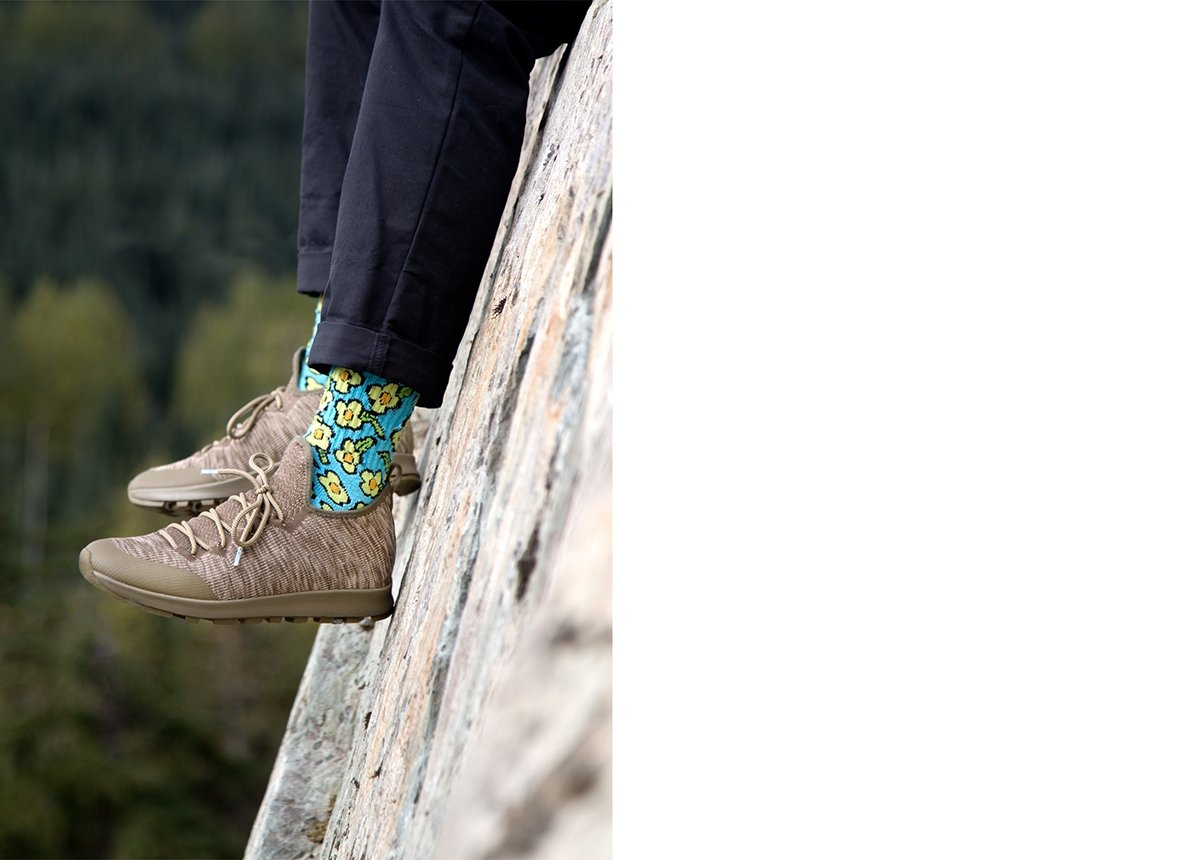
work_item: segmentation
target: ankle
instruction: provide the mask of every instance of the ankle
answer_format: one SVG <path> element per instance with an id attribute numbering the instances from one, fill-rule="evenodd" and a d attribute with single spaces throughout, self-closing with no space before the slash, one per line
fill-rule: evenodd
<path id="1" fill-rule="evenodd" d="M 308 363 L 316 333 L 321 321 L 323 305 L 323 297 L 319 297 L 317 301 L 314 312 L 314 326 L 308 342 L 304 349 L 304 364 L 296 382 L 301 390 L 318 390 L 325 387 L 328 376 L 312 368 Z"/>
<path id="2" fill-rule="evenodd" d="M 410 388 L 369 373 L 334 367 L 328 375 L 320 405 L 306 437 L 312 451 L 313 465 L 310 504 L 315 508 L 327 510 L 352 510 L 368 506 L 381 496 L 386 485 L 397 439 L 412 413 L 419 395 Z"/>

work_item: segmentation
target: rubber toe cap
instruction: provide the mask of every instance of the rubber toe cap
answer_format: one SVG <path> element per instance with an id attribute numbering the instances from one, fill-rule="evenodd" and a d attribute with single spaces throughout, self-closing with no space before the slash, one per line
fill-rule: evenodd
<path id="1" fill-rule="evenodd" d="M 124 553 L 111 538 L 93 542 L 83 549 L 80 555 L 80 570 L 84 577 L 94 582 L 89 573 L 99 574 L 107 578 L 142 590 L 192 599 L 213 600 L 218 598 L 205 581 L 195 574 L 186 570 Z"/>

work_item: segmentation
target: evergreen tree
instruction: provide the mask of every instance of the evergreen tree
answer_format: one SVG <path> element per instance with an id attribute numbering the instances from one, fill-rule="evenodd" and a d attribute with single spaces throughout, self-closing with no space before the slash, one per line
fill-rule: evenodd
<path id="1" fill-rule="evenodd" d="M 299 2 L 25 2 L 0 4 L 0 337 L 10 351 L 0 380 L 0 470 L 8 490 L 0 499 L 0 857 L 240 857 L 267 778 L 316 626 L 225 627 L 174 624 L 99 595 L 76 572 L 77 551 L 94 537 L 149 532 L 167 521 L 127 504 L 124 484 L 143 466 L 183 454 L 220 432 L 231 410 L 284 381 L 291 351 L 307 339 L 313 305 L 293 293 L 306 4 Z"/>

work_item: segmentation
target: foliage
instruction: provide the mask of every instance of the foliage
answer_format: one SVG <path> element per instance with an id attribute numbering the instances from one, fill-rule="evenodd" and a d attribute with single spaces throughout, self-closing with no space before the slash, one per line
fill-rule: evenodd
<path id="1" fill-rule="evenodd" d="M 87 278 L 65 289 L 46 277 L 38 280 L 20 310 L 13 315 L 11 341 L 16 356 L 10 367 L 26 392 L 21 410 L 6 411 L 0 420 L 39 423 L 54 441 L 50 452 L 65 464 L 87 439 L 97 437 L 103 428 L 117 434 L 127 434 L 135 429 L 145 406 L 145 396 L 134 354 L 126 349 L 113 349 L 118 345 L 128 347 L 134 340 L 132 325 L 106 284 Z M 101 390 L 110 395 L 90 408 L 79 408 Z"/>
<path id="2" fill-rule="evenodd" d="M 144 466 L 182 456 L 220 433 L 227 416 L 247 399 L 285 381 L 291 352 L 309 336 L 312 302 L 293 295 L 306 6 L 290 2 L 191 2 L 0 3 L 0 314 L 0 341 L 9 347 L 0 380 L 0 465 L 9 489 L 0 499 L 0 857 L 241 857 L 315 628 L 284 626 L 217 627 L 170 622 L 102 596 L 82 581 L 75 564 L 80 547 L 99 536 L 150 532 L 166 522 L 127 503 L 124 483 Z"/>
<path id="3" fill-rule="evenodd" d="M 226 300 L 200 309 L 180 345 L 174 385 L 173 416 L 177 426 L 186 431 L 193 440 L 223 435 L 226 419 L 250 398 L 268 391 L 287 380 L 294 351 L 306 341 L 312 326 L 313 302 L 288 294 L 295 291 L 294 279 L 271 279 L 259 271 L 248 270 L 235 278 Z"/>
<path id="4" fill-rule="evenodd" d="M 254 266 L 280 277 L 294 271 L 303 90 L 304 6 L 292 3 L 221 3 L 171 7 L 172 14 L 156 13 L 159 3 L 26 3 L 0 7 L 0 120 L 5 133 L 0 154 L 0 268 L 20 298 L 42 274 L 63 281 L 95 275 L 110 285 L 144 336 L 139 347 L 151 398 L 165 404 L 173 371 L 173 350 L 195 305 L 218 297 L 239 270 Z"/>
<path id="5" fill-rule="evenodd" d="M 282 10 L 261 4 L 238 6 L 227 3 L 209 3 L 199 12 L 187 35 L 187 49 L 192 60 L 200 69 L 227 75 L 243 75 L 250 71 L 256 74 L 273 72 L 298 76 L 303 75 L 306 16 L 304 7 L 298 5 Z"/>

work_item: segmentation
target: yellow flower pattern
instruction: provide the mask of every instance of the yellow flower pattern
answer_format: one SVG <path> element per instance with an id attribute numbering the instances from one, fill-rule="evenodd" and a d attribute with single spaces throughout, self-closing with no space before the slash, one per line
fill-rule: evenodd
<path id="1" fill-rule="evenodd" d="M 323 451 L 328 451 L 332 434 L 330 427 L 323 423 L 319 417 L 314 419 L 306 438 L 310 445 Z"/>
<path id="2" fill-rule="evenodd" d="M 360 429 L 363 423 L 363 407 L 361 402 L 355 401 L 339 401 L 335 403 L 336 416 L 335 421 L 337 426 L 352 429 Z"/>
<path id="3" fill-rule="evenodd" d="M 363 381 L 363 377 L 357 372 L 344 368 L 332 368 L 329 374 L 329 385 L 336 389 L 340 393 L 344 394 L 349 393 L 352 387 L 362 386 Z"/>
<path id="4" fill-rule="evenodd" d="M 334 367 L 330 371 L 317 414 L 306 438 L 312 448 L 314 461 L 311 503 L 314 508 L 325 511 L 348 511 L 371 507 L 376 500 L 384 498 L 393 451 L 399 445 L 401 432 L 412 413 L 419 395 L 410 388 L 369 373 Z"/>
<path id="5" fill-rule="evenodd" d="M 398 387 L 396 383 L 389 383 L 385 385 L 373 385 L 367 390 L 371 411 L 377 414 L 381 414 L 398 405 L 400 401 L 397 391 Z"/>
<path id="6" fill-rule="evenodd" d="M 381 473 L 364 470 L 361 476 L 360 486 L 364 494 L 373 498 L 379 495 L 383 486 L 383 477 Z"/>
<path id="7" fill-rule="evenodd" d="M 345 439 L 342 444 L 335 454 L 335 457 L 342 466 L 344 471 L 353 475 L 361 461 L 361 454 L 357 448 L 353 440 Z"/>
<path id="8" fill-rule="evenodd" d="M 347 503 L 350 498 L 337 474 L 331 471 L 329 471 L 319 476 L 318 480 L 320 484 L 326 491 L 330 500 L 335 504 L 340 505 Z"/>

